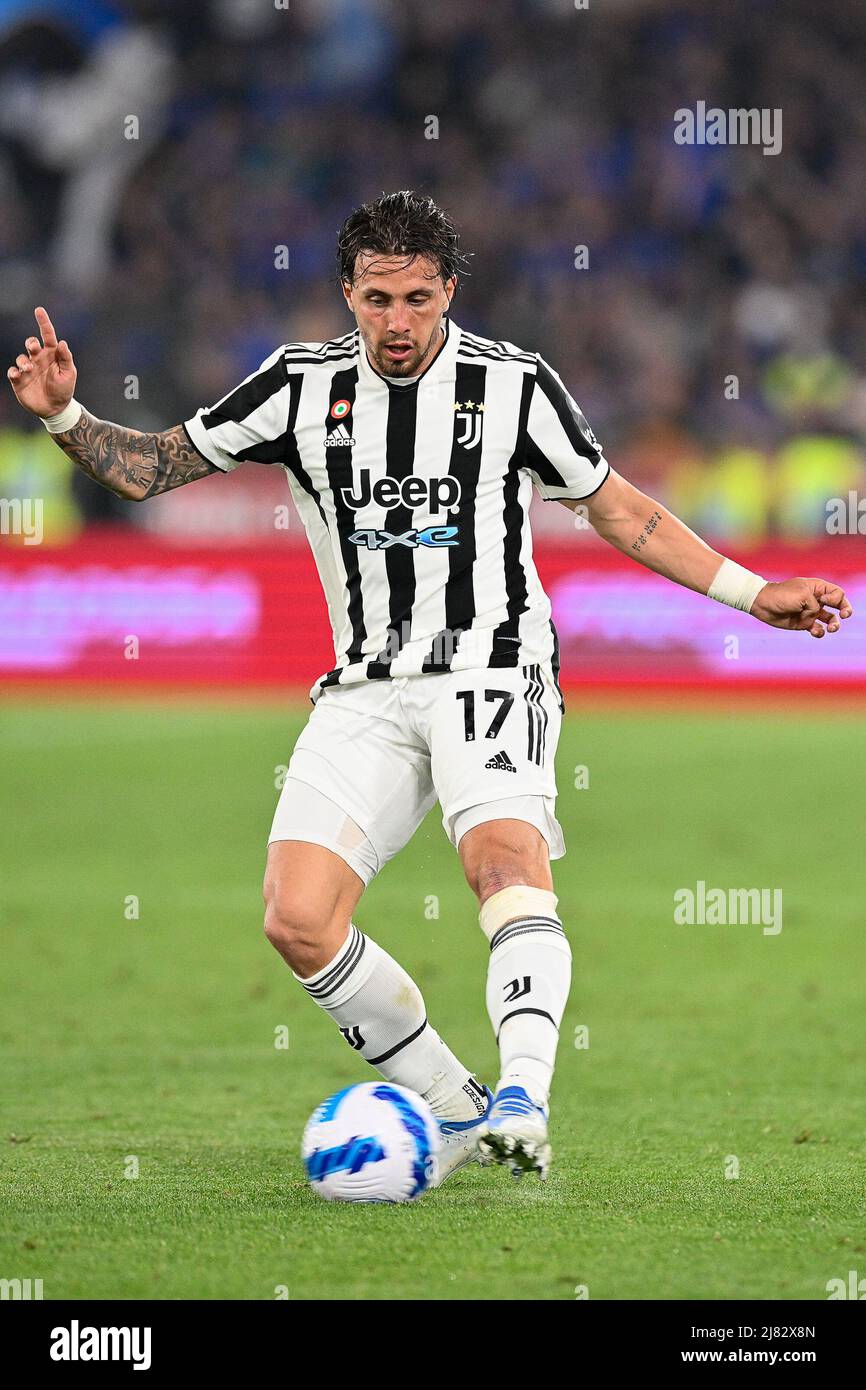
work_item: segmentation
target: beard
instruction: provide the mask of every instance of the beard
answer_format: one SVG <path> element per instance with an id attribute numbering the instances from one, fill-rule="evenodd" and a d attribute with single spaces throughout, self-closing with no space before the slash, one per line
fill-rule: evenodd
<path id="1" fill-rule="evenodd" d="M 380 373 L 393 377 L 411 377 L 417 375 L 423 368 L 438 337 L 442 336 L 441 325 L 437 327 L 424 346 L 420 347 L 413 342 L 405 357 L 395 359 L 386 351 L 387 343 L 383 343 L 377 350 L 371 350 L 370 355 Z"/>

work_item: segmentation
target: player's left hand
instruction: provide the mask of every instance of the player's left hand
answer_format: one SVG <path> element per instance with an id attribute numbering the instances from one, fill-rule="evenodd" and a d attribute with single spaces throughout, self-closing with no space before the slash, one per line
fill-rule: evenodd
<path id="1" fill-rule="evenodd" d="M 799 631 L 808 631 L 814 638 L 823 638 L 826 633 L 838 632 L 842 620 L 852 616 L 853 610 L 841 587 L 823 579 L 798 577 L 778 583 L 767 583 L 759 593 L 750 611 L 752 615 L 771 626 Z"/>

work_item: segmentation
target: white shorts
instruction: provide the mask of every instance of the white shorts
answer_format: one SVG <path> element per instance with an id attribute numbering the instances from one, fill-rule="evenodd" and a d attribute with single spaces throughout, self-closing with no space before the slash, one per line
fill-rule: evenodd
<path id="1" fill-rule="evenodd" d="M 561 722 L 560 700 L 550 669 L 543 665 L 412 676 L 324 688 L 295 746 L 268 841 L 291 839 L 321 844 L 340 855 L 366 883 L 407 843 L 438 797 L 443 813 L 443 826 L 455 849 L 468 829 L 495 818 L 521 819 L 535 825 L 547 841 L 552 860 L 565 854 L 561 829 L 555 817 L 556 788 L 554 763 Z"/>

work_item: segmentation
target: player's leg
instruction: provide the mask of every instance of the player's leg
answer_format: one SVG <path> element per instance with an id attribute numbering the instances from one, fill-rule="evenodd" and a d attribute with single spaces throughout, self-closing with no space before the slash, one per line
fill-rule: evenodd
<path id="1" fill-rule="evenodd" d="M 554 816 L 555 792 L 554 758 L 561 720 L 559 695 L 549 669 L 533 666 L 454 673 L 434 696 L 428 719 L 433 777 L 443 808 L 443 826 L 459 851 L 466 876 L 479 902 L 480 924 L 490 945 L 487 987 L 488 1012 L 500 1052 L 500 1079 L 496 1098 L 482 1129 L 502 1125 L 502 1151 L 493 1154 L 518 1170 L 525 1165 L 545 1173 L 549 1157 L 547 1115 L 560 1024 L 570 988 L 571 951 L 557 912 L 549 861 L 564 854 L 561 830 Z"/>
<path id="2" fill-rule="evenodd" d="M 421 992 L 406 971 L 380 946 L 353 923 L 352 917 L 365 885 L 358 873 L 337 853 L 323 845 L 287 839 L 270 843 L 264 887 L 266 934 L 310 997 L 333 1019 L 345 1040 L 387 1079 L 423 1094 L 439 1117 L 458 1120 L 476 1117 L 482 1107 L 474 1099 L 484 1091 L 429 1024 Z M 308 828 L 304 833 L 328 834 L 317 791 L 305 787 L 299 807 Z M 332 804 L 335 819 L 345 822 L 345 814 Z"/>
<path id="3" fill-rule="evenodd" d="M 272 825 L 265 882 L 265 931 L 309 996 L 333 1018 L 346 1042 L 388 1079 L 423 1094 L 439 1119 L 460 1123 L 476 1118 L 486 1108 L 487 1094 L 429 1023 L 420 989 L 398 963 L 351 920 L 364 889 L 379 869 L 411 836 L 435 798 L 430 781 L 427 749 L 411 741 L 397 708 L 392 710 L 393 692 L 381 686 L 376 690 L 329 692 L 321 697 L 297 744 Z"/>
<path id="4" fill-rule="evenodd" d="M 557 912 L 557 898 L 552 889 L 548 842 L 533 820 L 544 822 L 546 812 L 543 797 L 528 797 L 489 805 L 486 813 L 496 816 L 462 833 L 459 814 L 456 832 L 460 856 L 469 885 L 476 894 L 480 909 L 480 924 L 490 944 L 486 994 L 488 1013 L 500 1053 L 500 1073 L 495 1100 L 480 1134 L 482 1153 L 511 1165 L 515 1172 L 531 1168 L 546 1176 L 550 1158 L 546 1123 L 561 1020 L 568 998 L 571 976 L 571 950 Z M 503 812 L 516 818 L 500 818 Z"/>

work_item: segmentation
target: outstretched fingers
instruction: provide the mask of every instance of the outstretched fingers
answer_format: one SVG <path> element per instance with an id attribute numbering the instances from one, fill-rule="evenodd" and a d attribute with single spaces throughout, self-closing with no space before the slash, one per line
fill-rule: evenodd
<path id="1" fill-rule="evenodd" d="M 57 347 L 57 342 L 56 332 L 50 318 L 44 307 L 39 306 L 34 311 L 38 326 L 41 334 L 44 347 Z"/>

